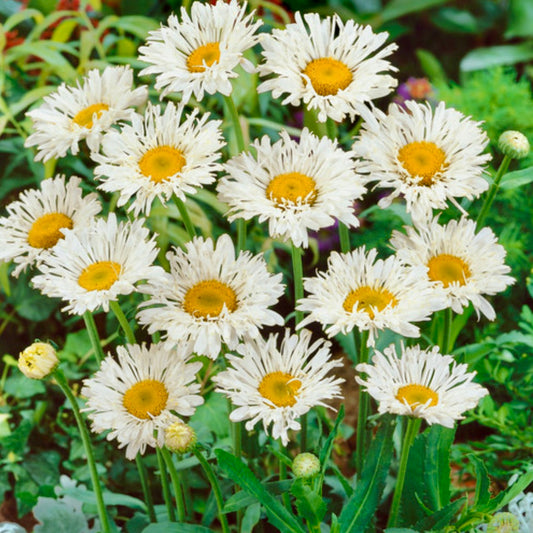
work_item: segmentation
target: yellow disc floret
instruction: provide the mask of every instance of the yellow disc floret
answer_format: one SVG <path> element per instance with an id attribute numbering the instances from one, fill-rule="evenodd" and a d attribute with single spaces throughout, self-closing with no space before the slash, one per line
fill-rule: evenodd
<path id="1" fill-rule="evenodd" d="M 73 229 L 73 222 L 71 218 L 62 213 L 48 213 L 40 217 L 34 221 L 27 237 L 28 244 L 34 248 L 48 249 L 54 246 L 58 241 L 64 237 L 63 233 L 60 230 L 64 228 L 69 229 Z"/>
<path id="2" fill-rule="evenodd" d="M 121 267 L 118 263 L 110 261 L 100 261 L 90 265 L 83 270 L 78 279 L 78 284 L 85 289 L 89 291 L 98 290 L 107 290 L 111 288 L 114 283 L 118 280 L 121 272 Z"/>
<path id="3" fill-rule="evenodd" d="M 307 64 L 302 73 L 308 76 L 315 91 L 321 96 L 325 96 L 336 95 L 339 90 L 344 90 L 349 86 L 353 79 L 352 71 L 342 62 L 330 57 L 316 59 Z"/>
<path id="4" fill-rule="evenodd" d="M 190 54 L 186 63 L 188 70 L 193 73 L 200 73 L 205 71 L 207 67 L 211 66 L 220 59 L 220 47 L 218 42 L 211 42 L 199 47 Z"/>
<path id="5" fill-rule="evenodd" d="M 169 395 L 164 383 L 157 380 L 147 379 L 136 383 L 125 392 L 123 398 L 123 405 L 130 414 L 139 419 L 147 419 L 158 416 L 166 407 Z"/>
<path id="6" fill-rule="evenodd" d="M 290 374 L 279 371 L 266 374 L 259 385 L 258 390 L 262 397 L 269 400 L 277 407 L 287 407 L 292 406 L 296 403 L 296 399 L 301 386 L 301 381 Z"/>
<path id="7" fill-rule="evenodd" d="M 206 280 L 196 284 L 188 290 L 184 298 L 183 307 L 185 311 L 191 315 L 204 318 L 217 316 L 223 311 L 224 304 L 229 312 L 234 312 L 237 308 L 237 297 L 233 289 L 224 283 L 217 280 Z"/>
<path id="8" fill-rule="evenodd" d="M 445 288 L 452 284 L 465 285 L 467 279 L 471 276 L 471 272 L 467 263 L 462 259 L 456 256 L 448 254 L 441 254 L 431 258 L 428 262 L 428 277 L 433 281 L 441 281 Z"/>
<path id="9" fill-rule="evenodd" d="M 425 405 L 427 402 L 429 406 L 436 406 L 439 398 L 437 393 L 428 387 L 417 384 L 410 384 L 399 388 L 395 398 L 403 403 L 406 402 L 410 407 L 414 408 L 419 405 Z"/>
<path id="10" fill-rule="evenodd" d="M 72 119 L 78 126 L 83 127 L 90 129 L 93 127 L 93 120 L 95 113 L 97 118 L 101 118 L 100 117 L 103 111 L 107 111 L 110 107 L 106 104 L 103 103 L 93 104 L 82 110 L 77 113 Z"/>
<path id="11" fill-rule="evenodd" d="M 399 161 L 412 178 L 419 178 L 418 185 L 431 186 L 437 178 L 437 174 L 443 171 L 446 166 L 446 156 L 443 150 L 432 142 L 424 141 L 416 141 L 403 146 L 399 151 L 397 156 Z"/>
<path id="12" fill-rule="evenodd" d="M 389 305 L 393 307 L 397 304 L 397 300 L 391 292 L 384 288 L 374 288 L 367 286 L 362 286 L 350 292 L 346 298 L 343 304 L 344 309 L 349 313 L 351 313 L 355 305 L 357 311 L 364 311 L 369 315 L 372 320 L 375 316 L 374 309 L 381 311 Z"/>
<path id="13" fill-rule="evenodd" d="M 266 189 L 266 196 L 274 202 L 278 207 L 282 207 L 292 203 L 294 205 L 299 203 L 312 205 L 317 196 L 316 185 L 314 180 L 310 177 L 298 172 L 292 172 L 281 174 L 274 177 L 270 182 Z"/>
<path id="14" fill-rule="evenodd" d="M 163 145 L 149 150 L 143 155 L 138 164 L 140 170 L 143 175 L 150 178 L 152 182 L 159 183 L 180 172 L 186 163 L 186 159 L 180 150 L 171 146 Z"/>

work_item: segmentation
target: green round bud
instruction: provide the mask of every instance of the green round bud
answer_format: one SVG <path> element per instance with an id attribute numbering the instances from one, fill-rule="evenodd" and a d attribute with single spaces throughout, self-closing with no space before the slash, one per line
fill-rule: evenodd
<path id="1" fill-rule="evenodd" d="M 300 477 L 305 478 L 311 477 L 319 473 L 321 465 L 319 460 L 314 454 L 305 452 L 297 455 L 294 459 L 292 465 L 292 470 L 296 477 Z"/>
<path id="2" fill-rule="evenodd" d="M 520 529 L 520 525 L 519 521 L 517 517 L 511 513 L 507 512 L 501 512 L 495 514 L 491 519 L 487 527 L 487 533 L 519 533 Z"/>
<path id="3" fill-rule="evenodd" d="M 530 145 L 527 137 L 520 132 L 511 130 L 507 130 L 501 134 L 498 141 L 498 148 L 506 155 L 515 159 L 521 159 L 527 156 L 530 151 Z"/>

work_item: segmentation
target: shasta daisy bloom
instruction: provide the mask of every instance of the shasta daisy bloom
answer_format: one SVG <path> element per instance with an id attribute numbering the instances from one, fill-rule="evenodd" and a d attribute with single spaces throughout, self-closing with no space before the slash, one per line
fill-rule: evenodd
<path id="1" fill-rule="evenodd" d="M 118 346 L 116 359 L 110 354 L 102 362 L 100 368 L 92 378 L 84 380 L 81 394 L 87 398 L 85 410 L 92 422 L 92 431 L 99 433 L 109 430 L 107 440 L 117 439 L 120 448 L 126 447 L 126 457 L 133 460 L 138 453 L 144 454 L 147 446 L 156 447 L 163 447 L 165 440 L 165 428 L 177 420 L 179 416 L 191 416 L 204 401 L 200 394 L 200 385 L 196 380 L 196 375 L 202 366 L 201 362 L 187 362 L 183 356 L 180 347 L 170 350 L 159 343 L 147 347 L 143 345 Z"/>
<path id="2" fill-rule="evenodd" d="M 153 201 L 157 196 L 163 203 L 175 195 L 185 202 L 187 194 L 195 194 L 196 188 L 212 183 L 215 179 L 215 173 L 222 168 L 216 161 L 220 158 L 220 149 L 225 145 L 220 128 L 221 121 L 208 121 L 209 114 L 199 115 L 196 109 L 182 119 L 185 106 L 169 103 L 162 114 L 160 107 L 149 104 L 144 116 L 134 114 L 131 125 L 124 125 L 120 131 L 112 130 L 105 135 L 102 142 L 102 154 L 97 154 L 92 157 L 99 164 L 95 169 L 95 176 L 104 182 L 97 188 L 110 192 L 119 192 L 120 196 L 117 205 L 122 207 L 133 195 L 134 199 L 129 209 L 137 216 L 141 211 L 148 215 Z"/>
<path id="3" fill-rule="evenodd" d="M 413 267 L 406 266 L 397 256 L 391 256 L 384 260 L 376 258 L 378 252 L 374 249 L 367 252 L 364 246 L 344 255 L 334 252 L 328 257 L 328 268 L 326 272 L 319 272 L 315 278 L 304 278 L 304 289 L 309 295 L 299 300 L 296 309 L 309 313 L 299 325 L 301 327 L 315 321 L 321 323 L 330 338 L 340 332 L 346 334 L 355 327 L 362 331 L 369 331 L 368 345 L 373 347 L 378 330 L 389 329 L 403 336 L 416 337 L 420 335 L 419 328 L 411 323 L 430 319 L 432 313 L 445 307 L 443 295 L 432 286 L 425 275 L 425 266 Z"/>
<path id="4" fill-rule="evenodd" d="M 26 140 L 25 147 L 37 146 L 36 161 L 64 157 L 69 149 L 74 156 L 79 152 L 79 141 L 85 140 L 92 153 L 98 151 L 102 135 L 115 123 L 130 118 L 134 107 L 142 104 L 146 101 L 148 93 L 145 86 L 133 89 L 133 71 L 127 66 L 108 67 L 101 73 L 96 69 L 89 71 L 85 78 L 74 87 L 61 84 L 56 92 L 44 97 L 44 104 L 26 114 L 33 120 L 34 132 Z"/>
<path id="5" fill-rule="evenodd" d="M 274 29 L 271 34 L 265 34 L 261 40 L 263 60 L 258 69 L 261 76 L 274 75 L 259 85 L 258 92 L 272 91 L 274 99 L 287 94 L 281 103 L 297 106 L 303 101 L 309 109 L 317 109 L 319 121 L 325 122 L 328 117 L 336 121 L 342 121 L 347 114 L 353 119 L 358 115 L 365 117 L 370 114 L 368 106 L 374 99 L 388 95 L 398 82 L 385 72 L 397 70 L 385 59 L 398 47 L 393 43 L 379 50 L 389 35 L 385 32 L 374 34 L 370 26 L 356 25 L 351 19 L 344 24 L 338 15 L 321 19 L 317 13 L 307 13 L 302 17 L 298 11 L 295 15 L 295 23 L 287 25 L 284 30 Z"/>
<path id="6" fill-rule="evenodd" d="M 216 242 L 198 237 L 186 243 L 186 250 L 177 249 L 167 254 L 171 272 L 150 281 L 141 288 L 142 292 L 151 295 L 149 299 L 141 304 L 142 309 L 137 314 L 140 323 L 147 326 L 150 334 L 162 330 L 169 344 L 182 341 L 188 354 L 195 353 L 216 359 L 224 342 L 230 350 L 236 347 L 240 339 L 257 337 L 261 326 L 283 325 L 283 317 L 268 307 L 275 305 L 284 291 L 281 274 L 274 275 L 268 272 L 266 263 L 261 255 L 253 256 L 247 251 L 240 252 L 236 259 L 234 246 L 229 235 L 222 235 Z"/>
<path id="7" fill-rule="evenodd" d="M 468 368 L 467 364 L 457 364 L 451 355 L 441 355 L 437 346 L 423 351 L 419 346 L 407 347 L 402 346 L 401 358 L 397 355 L 394 343 L 382 352 L 376 351 L 371 364 L 363 363 L 356 366 L 356 370 L 367 375 L 365 379 L 357 376 L 356 381 L 363 386 L 378 403 L 378 412 L 423 418 L 429 424 L 438 424 L 452 429 L 456 421 L 464 418 L 463 413 L 475 407 L 481 398 L 489 394 L 487 390 L 473 381 L 476 372 L 467 372 Z"/>
<path id="8" fill-rule="evenodd" d="M 244 58 L 243 53 L 258 42 L 257 30 L 262 24 L 261 20 L 253 21 L 253 14 L 246 15 L 246 3 L 241 4 L 236 0 L 232 0 L 228 3 L 220 0 L 214 5 L 192 2 L 190 16 L 185 8 L 181 7 L 181 20 L 175 15 L 170 15 L 167 25 L 149 33 L 146 45 L 139 48 L 139 59 L 151 65 L 141 71 L 141 75 L 156 74 L 155 88 L 161 92 L 162 97 L 173 92 L 180 93 L 183 102 L 187 103 L 193 94 L 197 100 L 202 100 L 205 91 L 209 94 L 220 93 L 228 97 L 232 91 L 231 79 L 238 76 L 234 69 L 239 65 L 251 72 L 254 68 L 251 62 Z"/>
<path id="9" fill-rule="evenodd" d="M 341 360 L 331 360 L 331 342 L 321 339 L 311 343 L 311 332 L 303 329 L 299 336 L 286 329 L 279 349 L 277 345 L 278 334 L 271 334 L 266 341 L 260 337 L 240 344 L 236 350 L 242 357 L 230 354 L 226 356 L 229 365 L 228 369 L 216 375 L 213 379 L 217 386 L 216 390 L 226 395 L 237 408 L 230 414 L 230 419 L 235 422 L 246 420 L 246 429 L 251 430 L 258 421 L 262 421 L 265 431 L 272 424 L 271 434 L 274 439 L 281 438 L 283 445 L 287 446 L 289 439 L 288 430 L 300 430 L 300 424 L 297 419 L 314 407 L 319 405 L 329 407 L 324 401 L 342 397 L 340 384 L 345 380 L 328 375 L 333 368 L 342 366 Z"/>
<path id="10" fill-rule="evenodd" d="M 293 141 L 285 131 L 281 131 L 281 139 L 272 145 L 268 135 L 254 143 L 256 157 L 249 153 L 240 154 L 227 162 L 225 168 L 228 174 L 219 180 L 217 188 L 221 200 L 229 205 L 229 221 L 239 218 L 250 219 L 257 215 L 260 222 L 268 220 L 270 236 L 292 241 L 297 246 L 308 247 L 308 230 L 314 231 L 331 226 L 338 220 L 349 226 L 357 227 L 359 223 L 353 212 L 353 202 L 361 198 L 366 190 L 363 179 L 358 175 L 352 153 L 343 150 L 326 137 L 319 138 L 304 128 L 299 142 Z"/>
<path id="11" fill-rule="evenodd" d="M 482 177 L 484 166 L 491 158 L 490 154 L 483 152 L 488 143 L 488 138 L 478 122 L 472 120 L 453 108 L 446 108 L 442 101 L 434 110 L 428 105 L 406 100 L 404 107 L 394 104 L 389 105 L 388 116 L 376 108 L 374 117 L 370 117 L 362 127 L 361 132 L 352 149 L 363 160 L 360 171 L 369 173 L 372 181 L 377 180 L 376 187 L 394 190 L 379 202 L 380 207 L 386 207 L 398 196 L 403 196 L 414 220 L 419 221 L 430 217 L 433 209 L 446 210 L 448 200 L 457 205 L 455 198 L 476 198 L 488 188 L 488 181 Z"/>
<path id="12" fill-rule="evenodd" d="M 101 306 L 107 313 L 110 301 L 116 301 L 121 294 L 129 294 L 135 291 L 137 282 L 162 276 L 164 272 L 161 267 L 152 265 L 158 253 L 154 237 L 150 238 L 148 229 L 143 226 L 143 220 L 139 219 L 132 222 L 118 222 L 115 214 L 111 213 L 107 219 L 96 219 L 91 225 L 67 232 L 64 239 L 58 242 L 52 253 L 45 258 L 39 268 L 42 273 L 32 279 L 34 286 L 47 296 L 61 298 L 69 303 L 62 309 L 74 314 L 80 315 L 87 311 L 92 311 Z"/>
<path id="13" fill-rule="evenodd" d="M 480 312 L 490 320 L 494 320 L 496 316 L 493 308 L 482 295 L 493 295 L 503 291 L 516 280 L 508 275 L 510 269 L 504 262 L 506 254 L 504 247 L 497 243 L 497 239 L 491 229 L 485 226 L 476 234 L 476 223 L 464 217 L 458 221 L 452 220 L 446 226 L 439 225 L 436 217 L 418 228 L 406 227 L 406 235 L 394 230 L 390 241 L 397 254 L 408 264 L 415 266 L 424 265 L 427 270 L 426 277 L 437 286 L 440 291 L 444 291 L 448 307 L 457 313 L 462 313 L 464 307 L 472 303 L 479 317 Z"/>
<path id="14" fill-rule="evenodd" d="M 80 185 L 82 180 L 76 176 L 71 176 L 67 182 L 64 175 L 56 175 L 56 177 L 42 181 L 39 189 L 30 189 L 21 193 L 18 199 L 7 206 L 8 216 L 0 218 L 0 263 L 13 260 L 17 266 L 12 273 L 16 277 L 29 266 L 34 265 L 39 266 L 44 256 L 48 254 L 64 236 L 63 230 L 87 226 L 102 209 L 96 193 L 91 193 L 84 196 Z"/>

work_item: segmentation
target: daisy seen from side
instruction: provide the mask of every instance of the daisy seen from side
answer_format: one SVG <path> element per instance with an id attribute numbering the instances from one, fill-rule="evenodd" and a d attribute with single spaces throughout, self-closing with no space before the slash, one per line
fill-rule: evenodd
<path id="1" fill-rule="evenodd" d="M 76 86 L 69 86 L 64 83 L 59 86 L 56 92 L 44 97 L 44 104 L 26 114 L 32 119 L 34 132 L 25 140 L 25 147 L 37 146 L 36 161 L 64 157 L 70 149 L 73 155 L 78 154 L 80 141 L 84 140 L 92 153 L 98 151 L 102 136 L 115 123 L 130 119 L 135 107 L 144 104 L 148 95 L 147 87 L 143 86 L 132 89 L 133 81 L 133 70 L 128 66 L 119 66 L 115 67 L 107 67 L 102 73 L 95 69 L 88 72 L 82 81 L 78 81 Z"/>
<path id="2" fill-rule="evenodd" d="M 281 274 L 271 274 L 262 255 L 253 256 L 249 251 L 242 251 L 235 258 L 235 248 L 229 235 L 223 235 L 214 243 L 211 238 L 206 239 L 197 237 L 185 244 L 186 250 L 175 249 L 167 254 L 170 267 L 170 272 L 143 285 L 142 292 L 149 295 L 149 299 L 141 304 L 137 316 L 140 323 L 148 327 L 148 333 L 164 332 L 164 338 L 171 344 L 182 341 L 186 351 L 216 359 L 221 351 L 223 342 L 229 349 L 234 349 L 240 340 L 258 337 L 261 326 L 283 325 L 283 317 L 269 307 L 275 305 L 284 291 Z"/>
<path id="3" fill-rule="evenodd" d="M 415 266 L 426 266 L 428 279 L 444 292 L 447 304 L 455 312 L 460 314 L 471 302 L 479 318 L 480 312 L 490 320 L 494 320 L 496 316 L 494 309 L 483 295 L 494 295 L 503 291 L 516 280 L 508 274 L 511 270 L 505 263 L 506 252 L 504 247 L 497 243 L 497 239 L 492 230 L 486 226 L 476 233 L 476 223 L 463 216 L 459 221 L 453 220 L 445 225 L 440 225 L 436 216 L 426 224 L 405 228 L 405 234 L 394 230 L 391 239 L 391 244 L 395 249 L 397 254 L 408 264 Z"/>
<path id="4" fill-rule="evenodd" d="M 224 165 L 227 174 L 220 179 L 217 186 L 218 198 L 229 205 L 229 221 L 239 218 L 250 219 L 257 215 L 259 222 L 268 221 L 269 233 L 272 237 L 292 241 L 295 246 L 308 247 L 308 232 L 331 226 L 338 220 L 351 227 L 356 227 L 360 224 L 354 213 L 353 205 L 366 191 L 363 178 L 357 174 L 357 165 L 351 153 L 343 150 L 334 142 L 325 137 L 319 138 L 304 127 L 299 142 L 292 140 L 284 130 L 280 134 L 281 138 L 273 144 L 267 135 L 253 144 L 256 154 L 244 153 L 233 158 Z"/>
<path id="5" fill-rule="evenodd" d="M 333 336 L 340 332 L 346 334 L 355 327 L 362 331 L 368 331 L 368 346 L 375 346 L 375 337 L 379 330 L 388 329 L 406 337 L 419 337 L 420 329 L 411 322 L 430 320 L 432 313 L 445 307 L 444 296 L 432 286 L 425 275 L 425 266 L 413 267 L 407 266 L 401 259 L 394 255 L 384 259 L 377 259 L 377 250 L 366 251 L 364 245 L 346 254 L 332 252 L 328 259 L 328 269 L 324 272 L 318 272 L 317 277 L 304 278 L 304 288 L 308 295 L 298 301 L 296 309 L 309 313 L 297 327 L 302 327 L 315 321 L 320 323 L 329 337 Z"/>
<path id="6" fill-rule="evenodd" d="M 310 109 L 316 109 L 319 121 L 324 122 L 329 118 L 339 122 L 348 115 L 352 120 L 360 115 L 364 118 L 370 114 L 369 105 L 375 99 L 388 95 L 396 86 L 398 82 L 387 73 L 396 70 L 386 59 L 397 47 L 394 43 L 381 48 L 389 34 L 385 32 L 375 34 L 370 26 L 360 26 L 351 20 L 343 23 L 338 15 L 322 19 L 315 12 L 302 15 L 296 11 L 294 23 L 287 25 L 285 29 L 275 29 L 269 34 L 265 34 L 261 41 L 263 60 L 257 69 L 262 77 L 272 76 L 258 86 L 258 92 L 272 91 L 274 99 L 283 96 L 282 105 L 289 103 L 297 107 L 302 101 Z"/>
<path id="7" fill-rule="evenodd" d="M 83 196 L 82 181 L 78 176 L 72 176 L 67 180 L 65 176 L 60 174 L 41 182 L 40 189 L 30 189 L 22 192 L 18 199 L 7 206 L 8 216 L 0 218 L 0 262 L 14 261 L 16 265 L 12 275 L 16 277 L 29 266 L 39 266 L 43 259 L 64 236 L 64 230 L 87 226 L 101 210 L 101 205 L 95 192 Z"/>
<path id="8" fill-rule="evenodd" d="M 488 137 L 478 123 L 453 108 L 446 108 L 444 102 L 440 102 L 434 110 L 429 105 L 406 100 L 403 107 L 392 103 L 386 114 L 376 109 L 373 116 L 364 123 L 352 149 L 362 159 L 360 171 L 368 175 L 378 188 L 393 189 L 390 193 L 379 202 L 380 207 L 388 207 L 394 199 L 400 196 L 405 199 L 407 209 L 416 223 L 431 218 L 433 209 L 446 210 L 449 201 L 458 206 L 456 198 L 465 198 L 472 200 L 488 189 L 488 182 L 483 176 L 486 163 L 491 159 L 491 155 L 483 152 L 488 143 Z"/>
<path id="9" fill-rule="evenodd" d="M 152 265 L 158 252 L 154 237 L 150 237 L 148 229 L 143 226 L 144 219 L 138 219 L 132 222 L 119 222 L 113 212 L 107 219 L 99 218 L 89 225 L 66 233 L 65 238 L 58 242 L 52 253 L 47 256 L 39 268 L 42 273 L 32 278 L 33 285 L 47 296 L 60 298 L 69 303 L 62 309 L 72 314 L 81 315 L 87 311 L 93 311 L 101 306 L 107 313 L 110 301 L 116 301 L 120 295 L 129 294 L 137 290 L 136 283 L 160 277 L 164 274 L 162 267 Z"/>
<path id="10" fill-rule="evenodd" d="M 378 403 L 378 412 L 422 418 L 429 424 L 438 424 L 449 428 L 453 427 L 456 421 L 464 418 L 463 413 L 475 407 L 481 399 L 488 394 L 488 390 L 473 381 L 476 372 L 468 372 L 467 364 L 457 364 L 451 355 L 442 355 L 437 346 L 424 350 L 417 345 L 410 347 L 401 346 L 401 357 L 397 354 L 395 345 L 393 344 L 381 351 L 375 351 L 371 364 L 363 363 L 356 366 L 356 371 L 366 375 L 365 379 L 357 375 L 356 380 Z"/>
<path id="11" fill-rule="evenodd" d="M 131 460 L 139 453 L 144 454 L 147 446 L 154 447 L 162 447 L 165 442 L 165 428 L 181 416 L 190 416 L 194 414 L 196 407 L 204 403 L 196 376 L 202 365 L 200 362 L 187 362 L 178 345 L 170 350 L 159 343 L 148 346 L 142 345 L 129 345 L 117 347 L 116 359 L 110 354 L 102 362 L 99 370 L 90 378 L 84 380 L 81 393 L 87 400 L 84 410 L 88 412 L 88 417 L 92 422 L 91 428 L 93 432 L 100 433 L 108 430 L 107 440 L 117 439 L 120 448 L 126 447 L 126 457 Z"/>
<path id="12" fill-rule="evenodd" d="M 131 125 L 125 125 L 118 131 L 114 129 L 105 135 L 102 142 L 102 153 L 92 156 L 98 164 L 95 169 L 95 176 L 102 181 L 98 188 L 110 192 L 120 192 L 118 206 L 124 205 L 133 197 L 134 199 L 129 208 L 137 216 L 140 212 L 149 215 L 153 200 L 157 197 L 164 203 L 174 195 L 182 201 L 186 201 L 186 194 L 194 194 L 197 188 L 212 183 L 221 167 L 217 162 L 221 155 L 219 150 L 225 145 L 220 128 L 221 121 L 209 120 L 209 113 L 199 116 L 197 108 L 188 114 L 184 113 L 184 106 L 168 103 L 164 111 L 158 106 L 148 105 L 144 116 L 136 114 L 132 117 Z"/>
<path id="13" fill-rule="evenodd" d="M 239 355 L 227 354 L 228 369 L 216 375 L 213 379 L 217 386 L 216 390 L 229 398 L 236 409 L 231 412 L 230 418 L 233 422 L 246 421 L 246 429 L 250 430 L 261 420 L 266 433 L 270 427 L 271 434 L 274 439 L 280 438 L 285 447 L 289 441 L 289 430 L 300 430 L 298 419 L 312 408 L 319 405 L 329 407 L 325 401 L 342 397 L 340 385 L 344 380 L 328 374 L 336 367 L 342 366 L 342 361 L 331 359 L 331 343 L 323 339 L 312 342 L 310 330 L 302 330 L 299 335 L 290 333 L 290 329 L 286 329 L 279 348 L 277 334 L 272 334 L 265 340 L 261 337 L 240 344 L 236 350 Z"/>
<path id="14" fill-rule="evenodd" d="M 247 4 L 232 0 L 228 3 L 218 0 L 215 5 L 196 1 L 191 4 L 190 16 L 182 6 L 179 19 L 174 13 L 168 19 L 167 25 L 149 33 L 146 44 L 139 48 L 139 59 L 150 64 L 139 73 L 143 75 L 156 74 L 155 87 L 163 97 L 172 92 L 180 94 L 183 103 L 187 103 L 193 94 L 197 101 L 203 100 L 204 93 L 213 94 L 218 92 L 226 96 L 230 95 L 232 91 L 231 79 L 238 76 L 234 69 L 239 65 L 251 73 L 254 69 L 253 64 L 244 57 L 244 52 L 255 45 L 259 38 L 256 32 L 263 21 L 254 19 L 253 13 L 246 15 Z"/>

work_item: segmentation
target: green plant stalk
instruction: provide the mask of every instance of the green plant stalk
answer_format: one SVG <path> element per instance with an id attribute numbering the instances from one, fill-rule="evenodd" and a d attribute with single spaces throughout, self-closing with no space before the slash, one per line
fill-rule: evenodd
<path id="1" fill-rule="evenodd" d="M 217 504 L 219 520 L 220 521 L 223 533 L 229 533 L 230 531 L 226 516 L 223 511 L 224 505 L 221 490 L 213 470 L 211 466 L 200 450 L 196 446 L 192 449 L 194 454 L 198 460 L 204 471 L 212 488 L 215 498 Z"/>
<path id="2" fill-rule="evenodd" d="M 476 223 L 476 229 L 479 230 L 482 226 L 483 222 L 489 211 L 499 188 L 502 177 L 506 173 L 512 158 L 507 155 L 505 155 L 497 171 L 496 175 L 482 206 L 481 210 L 478 216 Z"/>
<path id="3" fill-rule="evenodd" d="M 155 513 L 151 491 L 149 485 L 148 477 L 146 468 L 142 460 L 142 457 L 139 452 L 136 456 L 136 463 L 138 471 L 142 489 L 144 498 L 147 508 L 148 515 L 150 522 L 155 522 L 157 521 Z"/>
<path id="4" fill-rule="evenodd" d="M 283 481 L 287 479 L 287 467 L 280 454 L 278 458 L 279 464 L 279 482 Z M 289 495 L 287 491 L 283 491 L 282 496 L 282 500 L 284 505 L 287 510 L 291 511 L 291 507 Z M 280 452 L 283 447 L 281 440 L 279 440 Z"/>
<path id="5" fill-rule="evenodd" d="M 395 527 L 397 522 L 399 510 L 405 479 L 410 448 L 411 448 L 418 433 L 421 423 L 421 418 L 408 417 L 407 426 L 404 437 L 401 451 L 399 468 L 392 502 L 387 527 Z"/>
<path id="6" fill-rule="evenodd" d="M 292 263 L 294 279 L 294 299 L 295 307 L 299 299 L 303 298 L 304 291 L 303 286 L 303 275 L 302 254 L 302 250 L 291 242 Z M 295 327 L 303 320 L 303 311 L 295 310 Z"/>
<path id="7" fill-rule="evenodd" d="M 452 334 L 452 330 L 453 312 L 451 308 L 444 309 L 444 316 L 443 339 L 441 349 L 441 354 L 449 354 L 453 349 Z"/>
<path id="8" fill-rule="evenodd" d="M 251 6 L 255 9 L 259 7 L 263 7 L 268 10 L 280 17 L 285 25 L 286 25 L 292 22 L 287 12 L 280 6 L 272 2 L 265 0 L 256 0 L 251 2 Z"/>
<path id="9" fill-rule="evenodd" d="M 348 228 L 345 224 L 338 220 L 338 232 L 339 236 L 341 253 L 349 253 L 351 248 L 350 241 L 349 232 Z"/>
<path id="10" fill-rule="evenodd" d="M 185 227 L 190 239 L 193 239 L 196 235 L 196 231 L 194 226 L 189 215 L 185 203 L 181 199 L 174 195 L 174 200 L 179 212 Z"/>
<path id="11" fill-rule="evenodd" d="M 185 521 L 185 509 L 184 505 L 183 494 L 179 477 L 178 473 L 175 467 L 170 453 L 167 448 L 163 447 L 160 450 L 167 467 L 170 477 L 173 488 L 175 498 L 176 502 L 176 506 L 178 517 L 178 521 L 181 522 Z"/>
<path id="12" fill-rule="evenodd" d="M 117 301 L 110 301 L 110 307 L 117 319 L 124 332 L 126 339 L 129 344 L 135 344 L 136 342 L 135 336 L 133 331 L 125 315 Z"/>
<path id="13" fill-rule="evenodd" d="M 327 135 L 330 140 L 335 141 L 337 137 L 337 126 L 334 120 L 329 117 L 328 117 L 326 121 L 326 129 Z"/>
<path id="14" fill-rule="evenodd" d="M 110 525 L 103 498 L 102 490 L 100 484 L 96 467 L 92 446 L 87 428 L 76 400 L 61 369 L 56 369 L 53 374 L 59 386 L 71 404 L 75 419 L 80 433 L 86 456 L 92 484 L 96 500 L 99 518 L 100 518 L 102 533 L 111 533 Z"/>
<path id="15" fill-rule="evenodd" d="M 90 311 L 86 311 L 83 315 L 83 317 L 85 324 L 98 364 L 100 364 L 104 358 L 104 355 L 100 340 L 94 319 L 93 315 Z"/>
<path id="16" fill-rule="evenodd" d="M 170 522 L 175 522 L 176 518 L 172 502 L 165 464 L 160 448 L 156 447 L 156 453 L 162 488 L 163 496 L 165 503 L 168 517 Z"/>
<path id="17" fill-rule="evenodd" d="M 359 390 L 359 399 L 358 414 L 356 436 L 356 468 L 358 476 L 360 477 L 363 467 L 366 448 L 366 430 L 369 406 L 369 393 L 361 388 Z M 360 339 L 360 350 L 358 363 L 367 363 L 369 352 L 367 344 L 369 333 L 367 329 L 361 332 Z"/>

